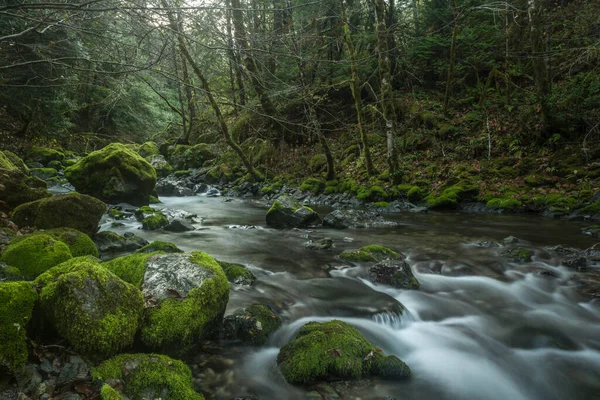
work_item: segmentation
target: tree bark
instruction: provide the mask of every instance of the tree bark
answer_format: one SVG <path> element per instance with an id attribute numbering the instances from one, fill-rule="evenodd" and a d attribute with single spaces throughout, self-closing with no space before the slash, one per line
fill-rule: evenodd
<path id="1" fill-rule="evenodd" d="M 451 98 L 453 83 L 453 77 L 455 65 L 456 57 L 456 41 L 459 30 L 460 24 L 460 14 L 457 9 L 456 2 L 455 0 L 451 0 L 451 4 L 453 9 L 454 21 L 454 26 L 452 34 L 450 53 L 449 64 L 447 75 L 446 87 L 445 92 L 443 109 L 446 114 L 448 111 L 448 107 L 450 96 Z"/>

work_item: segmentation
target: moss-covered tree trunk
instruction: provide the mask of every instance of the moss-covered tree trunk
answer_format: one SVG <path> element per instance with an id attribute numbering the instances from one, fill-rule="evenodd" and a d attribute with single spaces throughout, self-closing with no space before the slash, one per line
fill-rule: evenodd
<path id="1" fill-rule="evenodd" d="M 347 48 L 351 66 L 351 83 L 350 87 L 353 96 L 361 142 L 368 176 L 370 177 L 374 175 L 374 169 L 371 157 L 369 145 L 366 134 L 363 128 L 363 105 L 361 93 L 361 88 L 355 49 L 353 44 L 343 1 L 342 2 L 342 19 L 346 48 Z"/>
<path id="2" fill-rule="evenodd" d="M 387 159 L 390 176 L 393 182 L 397 179 L 398 165 L 398 157 L 395 143 L 396 131 L 396 112 L 393 98 L 390 54 L 389 43 L 389 31 L 386 22 L 386 14 L 385 5 L 383 0 L 371 0 L 376 12 L 376 24 L 378 59 L 380 78 L 381 96 L 380 100 L 382 111 L 386 126 L 387 148 Z"/>

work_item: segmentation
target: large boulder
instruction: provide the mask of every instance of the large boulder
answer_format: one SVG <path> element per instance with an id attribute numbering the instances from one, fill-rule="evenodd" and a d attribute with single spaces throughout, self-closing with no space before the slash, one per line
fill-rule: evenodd
<path id="1" fill-rule="evenodd" d="M 105 357 L 113 355 L 132 345 L 143 311 L 143 298 L 139 289 L 121 279 L 94 261 L 86 257 L 79 257 L 59 265 L 43 274 L 34 282 L 39 287 L 43 287 L 40 293 L 40 302 L 42 310 L 61 337 L 66 338 L 77 352 L 91 356 Z"/>
<path id="2" fill-rule="evenodd" d="M 170 156 L 170 161 L 175 170 L 183 170 L 195 168 L 200 168 L 208 161 L 212 160 L 216 157 L 209 145 L 202 143 L 193 146 L 181 145 L 176 145 Z"/>
<path id="3" fill-rule="evenodd" d="M 340 259 L 344 261 L 353 262 L 378 262 L 387 259 L 398 260 L 402 258 L 402 254 L 381 245 L 368 245 L 356 250 L 347 250 L 340 254 Z"/>
<path id="4" fill-rule="evenodd" d="M 299 204 L 294 198 L 287 195 L 282 195 L 275 200 L 266 215 L 266 222 L 268 226 L 275 228 L 293 228 L 314 226 L 320 224 L 321 220 L 318 214 L 310 208 Z"/>
<path id="5" fill-rule="evenodd" d="M 65 157 L 64 153 L 60 151 L 44 147 L 37 146 L 33 146 L 25 152 L 25 158 L 28 163 L 39 163 L 46 167 L 51 161 L 63 161 Z"/>
<path id="6" fill-rule="evenodd" d="M 74 229 L 68 228 L 59 228 L 55 229 L 39 231 L 14 238 L 11 242 L 12 245 L 28 238 L 41 235 L 46 235 L 50 236 L 54 239 L 64 243 L 69 247 L 72 257 L 87 256 L 98 257 L 98 251 L 93 241 L 88 235 Z"/>
<path id="7" fill-rule="evenodd" d="M 165 177 L 169 175 L 173 170 L 172 166 L 168 163 L 163 155 L 157 154 L 159 155 L 154 155 L 150 157 L 150 163 L 155 169 L 158 177 Z"/>
<path id="8" fill-rule="evenodd" d="M 160 154 L 159 153 L 159 149 L 157 144 L 151 141 L 149 141 L 142 144 L 137 147 L 136 152 L 141 156 L 145 158 Z"/>
<path id="9" fill-rule="evenodd" d="M 143 399 L 189 400 L 204 400 L 203 396 L 193 390 L 193 384 L 191 371 L 182 361 L 176 360 L 163 355 L 151 354 L 122 354 L 104 362 L 92 370 L 92 377 L 104 384 L 101 389 L 102 400 L 109 400 L 127 398 L 134 400 Z M 115 386 L 111 387 L 109 383 Z"/>
<path id="10" fill-rule="evenodd" d="M 6 158 L 3 160 L 9 162 L 3 162 L 0 155 L 0 211 L 5 212 L 9 212 L 21 204 L 52 196 L 46 189 L 46 183 L 38 178 L 29 176 L 24 173 Z"/>
<path id="11" fill-rule="evenodd" d="M 32 315 L 34 306 L 37 299 L 37 293 L 29 282 L 0 282 L 0 367 L 5 367 L 12 371 L 18 370 L 26 364 L 28 357 L 28 353 L 26 337 L 26 326 Z"/>
<path id="12" fill-rule="evenodd" d="M 106 210 L 105 204 L 99 200 L 90 196 L 74 193 L 69 194 L 59 195 L 23 204 L 16 208 L 12 214 L 12 218 L 15 223 L 21 226 L 29 226 L 41 229 L 48 229 L 66 227 L 76 229 L 89 235 L 93 235 L 98 229 L 99 222 Z"/>
<path id="13" fill-rule="evenodd" d="M 145 159 L 121 144 L 113 143 L 100 150 L 91 153 L 72 166 L 65 170 L 65 176 L 77 191 L 90 195 L 112 204 L 124 202 L 139 206 L 148 205 L 150 196 L 156 183 L 156 171 Z"/>
<path id="14" fill-rule="evenodd" d="M 55 239 L 51 236 L 46 234 L 36 234 L 24 238 L 10 244 L 5 250 L 0 257 L 0 261 L 5 263 L 10 266 L 19 270 L 21 275 L 27 279 L 34 279 L 39 275 L 49 269 L 73 257 L 68 246 L 61 241 Z"/>
<path id="15" fill-rule="evenodd" d="M 293 340 L 281 348 L 277 358 L 277 364 L 285 379 L 292 384 L 308 384 L 325 380 L 337 380 L 356 379 L 372 376 L 390 379 L 399 379 L 411 377 L 411 372 L 408 366 L 395 356 L 385 356 L 367 340 L 353 326 L 338 320 L 333 320 L 325 323 L 311 322 L 303 326 Z"/>
<path id="16" fill-rule="evenodd" d="M 136 254 L 115 259 L 102 264 L 107 268 L 126 281 L 140 288 L 144 296 L 146 306 L 145 323 L 141 331 L 141 340 L 148 347 L 167 352 L 181 354 L 187 351 L 201 340 L 214 332 L 220 325 L 229 297 L 229 283 L 221 267 L 210 255 L 200 252 L 161 254 L 160 253 Z"/>
<path id="17" fill-rule="evenodd" d="M 372 282 L 383 284 L 395 287 L 401 289 L 419 289 L 419 282 L 414 276 L 410 267 L 406 261 L 400 260 L 391 260 L 387 259 L 377 263 L 369 268 L 369 277 Z"/>
<path id="18" fill-rule="evenodd" d="M 5 157 L 18 169 L 22 172 L 26 174 L 29 174 L 29 169 L 25 163 L 19 156 L 12 152 L 7 150 L 4 150 L 0 152 L 1 153 L 3 153 L 4 157 Z M 0 161 L 0 165 L 2 165 L 4 161 Z M 2 159 L 2 155 L 0 153 L 0 159 Z M 6 167 L 0 166 L 0 168 L 4 168 Z"/>
<path id="19" fill-rule="evenodd" d="M 269 335 L 279 329 L 282 323 L 281 318 L 267 307 L 260 304 L 254 304 L 246 308 L 239 310 L 234 314 L 228 316 L 224 319 L 223 330 L 224 339 L 240 341 L 245 344 L 261 346 L 265 344 Z"/>
<path id="20" fill-rule="evenodd" d="M 392 228 L 400 226 L 400 224 L 396 222 L 385 220 L 382 215 L 373 210 L 339 209 L 333 211 L 325 216 L 323 220 L 323 226 L 337 229 L 354 228 L 374 228 L 385 227 Z"/>

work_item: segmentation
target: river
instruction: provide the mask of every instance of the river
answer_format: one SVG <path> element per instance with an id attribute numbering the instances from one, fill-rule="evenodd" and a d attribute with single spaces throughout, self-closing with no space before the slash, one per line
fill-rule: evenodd
<path id="1" fill-rule="evenodd" d="M 254 302 L 268 304 L 280 313 L 285 323 L 261 349 L 223 344 L 214 356 L 231 361 L 211 370 L 211 379 L 224 385 L 206 397 L 220 399 L 253 394 L 263 399 L 305 399 L 306 390 L 289 386 L 278 373 L 275 362 L 279 348 L 291 339 L 304 323 L 315 320 L 341 319 L 353 325 L 386 354 L 395 354 L 409 365 L 414 375 L 411 380 L 402 382 L 368 380 L 335 386 L 346 399 L 382 399 L 387 396 L 399 399 L 441 400 L 600 399 L 600 302 L 588 302 L 578 294 L 572 279 L 574 272 L 560 265 L 560 257 L 543 247 L 560 245 L 585 249 L 598 241 L 581 233 L 582 224 L 531 216 L 453 213 L 393 214 L 385 216 L 402 224 L 399 228 L 371 229 L 350 229 L 276 230 L 265 227 L 266 206 L 258 201 L 235 199 L 225 203 L 222 198 L 197 197 L 163 198 L 161 206 L 189 211 L 198 215 L 197 230 L 185 233 L 151 232 L 138 230 L 140 223 L 129 221 L 121 228 L 111 228 L 107 221 L 101 227 L 121 233 L 131 231 L 146 239 L 172 242 L 185 251 L 202 250 L 220 260 L 246 264 L 259 280 L 251 287 L 232 287 L 227 313 Z M 365 266 L 348 266 L 336 258 L 343 250 L 358 248 L 368 244 L 382 244 L 404 254 L 421 286 L 420 290 L 401 290 L 369 283 Z M 523 240 L 521 245 L 534 251 L 533 262 L 514 264 L 501 255 L 503 247 L 481 247 L 477 243 L 482 240 L 502 243 L 502 239 L 511 235 Z M 326 237 L 333 238 L 335 248 L 329 251 L 316 251 L 305 248 L 306 241 Z M 206 356 L 191 356 L 204 366 L 192 365 L 195 372 L 206 379 Z M 402 317 L 391 312 L 396 299 L 407 308 Z M 316 208 L 322 216 L 328 210 Z"/>

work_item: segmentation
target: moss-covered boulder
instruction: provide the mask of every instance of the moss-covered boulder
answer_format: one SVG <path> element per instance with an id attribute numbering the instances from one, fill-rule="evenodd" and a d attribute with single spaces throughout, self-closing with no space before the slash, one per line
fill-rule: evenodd
<path id="1" fill-rule="evenodd" d="M 203 143 L 192 146 L 182 145 L 176 145 L 170 157 L 170 163 L 175 170 L 183 170 L 203 167 L 207 161 L 214 160 L 216 156 L 209 145 Z"/>
<path id="2" fill-rule="evenodd" d="M 60 336 L 68 340 L 77 352 L 91 356 L 102 357 L 111 356 L 128 347 L 132 344 L 142 316 L 144 301 L 141 293 L 138 288 L 124 281 L 98 264 L 84 257 L 58 266 L 48 271 L 35 282 L 38 286 L 43 285 L 40 295 L 41 308 Z"/>
<path id="3" fill-rule="evenodd" d="M 99 222 L 105 212 L 106 208 L 105 204 L 99 200 L 90 196 L 74 193 L 69 194 L 58 195 L 28 203 L 23 204 L 16 208 L 12 214 L 12 218 L 15 223 L 21 226 L 29 226 L 41 229 L 48 229 L 66 227 L 76 229 L 89 235 L 93 235 L 98 229 Z"/>
<path id="4" fill-rule="evenodd" d="M 247 344 L 260 346 L 265 344 L 269 335 L 279 329 L 282 323 L 281 318 L 266 306 L 259 304 L 254 304 L 246 308 L 239 310 L 235 314 L 225 317 L 223 325 L 223 333 L 224 339 L 241 341 L 242 343 Z"/>
<path id="5" fill-rule="evenodd" d="M 39 178 L 43 180 L 49 180 L 58 176 L 58 171 L 54 168 L 32 168 L 30 171 L 32 176 Z"/>
<path id="6" fill-rule="evenodd" d="M 116 382 L 123 383 L 116 389 L 102 386 L 102 396 L 112 396 L 121 393 L 131 400 L 153 399 L 174 400 L 204 400 L 203 396 L 193 390 L 192 374 L 189 368 L 182 362 L 163 355 L 151 354 L 121 354 L 101 364 L 92 370 L 92 377 L 101 382 Z M 116 397 L 103 397 L 102 400 L 112 400 Z"/>
<path id="7" fill-rule="evenodd" d="M 532 257 L 533 255 L 532 251 L 526 248 L 522 247 L 518 247 L 516 248 L 508 249 L 503 252 L 503 256 L 509 259 L 513 262 L 518 263 L 524 263 L 532 261 Z"/>
<path id="8" fill-rule="evenodd" d="M 378 262 L 386 259 L 397 260 L 402 258 L 402 254 L 401 254 L 381 245 L 368 245 L 356 250 L 349 250 L 345 251 L 339 256 L 341 260 L 351 262 Z"/>
<path id="9" fill-rule="evenodd" d="M 299 204 L 295 199 L 287 195 L 280 195 L 273 203 L 266 215 L 266 224 L 271 227 L 276 228 L 292 228 L 313 226 L 321 224 L 321 219 L 317 213 L 310 208 Z"/>
<path id="10" fill-rule="evenodd" d="M 3 159 L 8 159 L 13 165 L 15 167 L 25 174 L 29 174 L 29 169 L 23 160 L 19 156 L 12 152 L 7 150 L 2 150 L 0 156 L 0 169 L 13 169 L 11 168 L 6 168 L 6 160 Z"/>
<path id="11" fill-rule="evenodd" d="M 174 244 L 169 242 L 159 241 L 155 241 L 148 244 L 137 250 L 136 253 L 151 253 L 159 251 L 165 253 L 180 253 L 184 252 Z"/>
<path id="12" fill-rule="evenodd" d="M 309 384 L 317 381 L 332 380 L 358 379 L 363 377 L 374 376 L 391 379 L 407 378 L 411 376 L 411 372 L 408 366 L 395 356 L 385 356 L 367 340 L 353 326 L 338 320 L 333 320 L 325 323 L 311 322 L 303 326 L 293 340 L 281 348 L 277 358 L 277 364 L 285 379 L 292 384 Z"/>
<path id="13" fill-rule="evenodd" d="M 55 239 L 51 236 L 46 234 L 37 234 L 29 236 L 10 244 L 0 256 L 0 260 L 10 266 L 19 269 L 22 276 L 27 279 L 33 279 L 47 270 L 73 257 L 68 246 L 61 241 Z"/>
<path id="14" fill-rule="evenodd" d="M 30 237 L 40 235 L 47 235 L 66 244 L 69 248 L 70 252 L 73 257 L 86 256 L 98 257 L 98 250 L 90 237 L 82 232 L 69 228 L 56 228 L 58 229 L 45 230 L 17 237 L 11 242 L 15 244 Z"/>
<path id="15" fill-rule="evenodd" d="M 210 255 L 200 252 L 161 254 L 156 253 L 136 254 L 115 259 L 103 264 L 107 268 L 123 279 L 142 289 L 146 304 L 145 321 L 141 331 L 141 340 L 148 347 L 171 353 L 181 354 L 219 328 L 229 297 L 229 283 L 221 267 Z"/>
<path id="16" fill-rule="evenodd" d="M 24 366 L 28 358 L 28 352 L 26 338 L 26 331 L 25 327 L 31 318 L 34 306 L 37 299 L 37 293 L 29 282 L 0 282 L 0 367 L 5 367 L 12 371 L 17 370 Z"/>
<path id="17" fill-rule="evenodd" d="M 400 260 L 384 260 L 377 263 L 369 268 L 369 277 L 372 282 L 388 285 L 401 289 L 419 289 L 420 284 L 414 276 L 410 267 L 406 261 Z"/>
<path id="18" fill-rule="evenodd" d="M 5 212 L 9 212 L 19 205 L 52 196 L 46 189 L 46 183 L 38 178 L 29 176 L 24 173 L 14 166 L 10 169 L 6 169 L 0 168 L 0 211 Z"/>
<path id="19" fill-rule="evenodd" d="M 229 282 L 240 285 L 252 285 L 256 280 L 256 278 L 252 272 L 244 266 L 240 264 L 230 263 L 221 261 L 217 261 L 222 268 Z"/>
<path id="20" fill-rule="evenodd" d="M 455 209 L 460 201 L 471 201 L 475 200 L 479 190 L 477 186 L 469 184 L 457 184 L 447 188 L 441 193 L 437 194 L 433 193 L 426 197 L 425 199 L 429 208 L 434 209 Z"/>
<path id="21" fill-rule="evenodd" d="M 142 228 L 145 230 L 155 230 L 163 228 L 167 226 L 169 222 L 165 215 L 161 211 L 157 211 L 152 214 L 146 217 L 142 221 Z"/>
<path id="22" fill-rule="evenodd" d="M 65 156 L 63 152 L 56 150 L 44 147 L 37 146 L 33 146 L 25 152 L 25 160 L 29 163 L 36 162 L 46 166 L 52 161 L 60 161 L 64 160 Z"/>
<path id="23" fill-rule="evenodd" d="M 160 154 L 159 149 L 157 144 L 151 141 L 149 141 L 140 145 L 137 149 L 137 153 L 142 157 L 147 158 L 156 155 Z"/>
<path id="24" fill-rule="evenodd" d="M 150 157 L 149 162 L 155 169 L 158 177 L 165 177 L 173 172 L 173 168 L 167 161 L 164 156 L 160 155 L 154 155 Z"/>
<path id="25" fill-rule="evenodd" d="M 93 196 L 109 203 L 128 203 L 138 206 L 148 205 L 150 196 L 156 183 L 156 171 L 145 159 L 121 144 L 113 143 L 100 150 L 91 153 L 72 166 L 65 170 L 65 176 L 69 181 L 79 192 Z"/>

